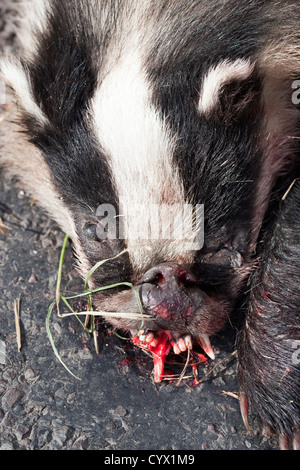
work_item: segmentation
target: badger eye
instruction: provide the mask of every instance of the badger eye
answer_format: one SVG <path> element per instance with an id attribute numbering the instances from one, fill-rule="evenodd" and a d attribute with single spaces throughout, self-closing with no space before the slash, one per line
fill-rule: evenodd
<path id="1" fill-rule="evenodd" d="M 88 223 L 90 224 L 86 224 L 83 228 L 84 233 L 87 239 L 88 238 L 90 240 L 94 240 L 94 241 L 98 240 L 97 233 L 97 225 L 93 223 Z"/>
<path id="2" fill-rule="evenodd" d="M 208 253 L 203 256 L 201 262 L 207 264 L 214 264 L 219 266 L 230 267 L 235 269 L 239 268 L 244 264 L 244 260 L 242 256 L 239 251 L 235 250 L 231 245 L 228 244 L 223 247 L 217 251 L 213 253 Z"/>
<path id="3" fill-rule="evenodd" d="M 214 259 L 221 264 L 227 264 L 236 269 L 242 266 L 244 262 L 242 255 L 236 250 L 231 247 L 225 247 L 217 252 L 215 255 Z"/>
<path id="4" fill-rule="evenodd" d="M 96 223 L 90 223 L 84 224 L 83 231 L 84 233 L 86 238 L 91 241 L 95 241 L 105 243 L 107 243 L 107 237 L 103 237 L 103 229 L 101 229 L 100 225 Z"/>

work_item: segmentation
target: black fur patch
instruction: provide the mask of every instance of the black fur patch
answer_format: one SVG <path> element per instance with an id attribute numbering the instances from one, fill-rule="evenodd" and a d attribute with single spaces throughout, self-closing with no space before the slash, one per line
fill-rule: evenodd
<path id="1" fill-rule="evenodd" d="M 262 153 L 259 148 L 262 126 L 262 112 L 260 108 L 261 88 L 260 79 L 255 71 L 246 81 L 229 83 L 224 88 L 218 105 L 208 118 L 199 114 L 197 107 L 202 81 L 209 68 L 218 65 L 222 60 L 250 59 L 254 62 L 262 39 L 268 30 L 270 20 L 257 14 L 257 9 L 264 10 L 264 2 L 242 2 L 241 7 L 234 2 L 229 14 L 230 2 L 222 9 L 217 1 L 207 13 L 207 6 L 197 2 L 187 9 L 181 2 L 171 11 L 162 11 L 157 28 L 156 39 L 146 65 L 149 76 L 155 88 L 153 101 L 167 118 L 173 130 L 179 136 L 174 158 L 184 184 L 186 197 L 196 204 L 203 203 L 205 207 L 205 235 L 208 251 L 217 249 L 238 232 L 249 233 L 253 215 L 253 201 L 261 165 Z M 172 41 L 168 41 L 168 50 L 166 54 L 162 37 L 167 32 L 172 35 Z M 240 250 L 245 252 L 250 241 L 244 240 Z M 242 11 L 246 24 L 238 21 Z"/>
<path id="2" fill-rule="evenodd" d="M 274 220 L 274 211 L 271 222 L 274 230 L 265 238 L 261 252 L 262 261 L 259 268 L 254 273 L 251 280 L 251 288 L 246 317 L 246 323 L 240 335 L 239 342 L 239 379 L 242 390 L 246 393 L 253 410 L 258 417 L 262 425 L 268 424 L 271 428 L 281 435 L 285 434 L 292 440 L 293 432 L 298 429 L 300 421 L 300 315 L 299 311 L 300 301 L 300 219 L 299 215 L 300 201 L 300 184 L 298 180 L 288 195 L 286 201 L 282 202 L 278 210 L 278 217 Z"/>

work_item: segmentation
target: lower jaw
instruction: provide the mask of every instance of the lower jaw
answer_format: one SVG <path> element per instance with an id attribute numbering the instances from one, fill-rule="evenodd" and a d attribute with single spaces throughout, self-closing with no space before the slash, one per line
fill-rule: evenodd
<path id="1" fill-rule="evenodd" d="M 151 332 L 145 336 L 141 330 L 138 334 L 132 333 L 132 339 L 134 344 L 139 347 L 152 353 L 154 365 L 154 383 L 160 383 L 164 377 L 164 368 L 166 359 L 172 348 L 175 354 L 180 354 L 181 352 L 190 351 L 193 349 L 193 343 L 191 337 L 188 335 L 175 340 L 173 337 L 171 332 L 167 330 L 162 330 L 154 336 Z M 211 359 L 215 358 L 209 339 L 207 335 L 202 335 L 198 337 L 197 342 Z M 201 362 L 207 362 L 207 358 L 203 355 L 200 355 Z"/>

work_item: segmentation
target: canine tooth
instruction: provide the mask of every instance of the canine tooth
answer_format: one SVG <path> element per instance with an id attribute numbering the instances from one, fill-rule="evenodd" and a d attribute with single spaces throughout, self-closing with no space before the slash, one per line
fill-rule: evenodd
<path id="1" fill-rule="evenodd" d="M 186 346 L 187 349 L 192 349 L 192 339 L 190 335 L 186 335 L 184 339 Z"/>
<path id="2" fill-rule="evenodd" d="M 289 450 L 290 444 L 290 442 L 287 436 L 288 435 L 280 435 L 278 440 L 279 442 L 280 451 L 281 450 Z"/>
<path id="3" fill-rule="evenodd" d="M 215 355 L 212 348 L 209 338 L 209 336 L 205 334 L 198 336 L 198 341 L 200 345 L 207 355 L 213 360 L 215 359 Z"/>
<path id="4" fill-rule="evenodd" d="M 186 344 L 183 338 L 180 338 L 177 343 L 180 350 L 182 352 L 186 351 L 187 347 L 186 348 Z"/>

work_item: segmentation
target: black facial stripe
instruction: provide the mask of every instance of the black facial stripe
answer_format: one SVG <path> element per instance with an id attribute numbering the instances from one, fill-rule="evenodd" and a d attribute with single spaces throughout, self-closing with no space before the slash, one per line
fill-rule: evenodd
<path id="1" fill-rule="evenodd" d="M 54 1 L 46 30 L 40 38 L 38 52 L 34 60 L 29 66 L 33 92 L 34 96 L 54 128 L 59 127 L 62 131 L 68 129 L 69 125 L 81 119 L 87 107 L 88 101 L 92 95 L 97 81 L 97 70 L 95 62 L 93 64 L 93 52 L 100 46 L 96 37 L 91 34 L 90 20 L 86 14 L 79 20 L 80 3 L 72 2 L 67 6 L 64 2 Z M 85 32 L 79 33 L 77 25 L 84 19 L 86 25 Z"/>
<path id="2" fill-rule="evenodd" d="M 112 204 L 118 211 L 118 200 L 113 186 L 112 179 L 105 155 L 101 151 L 91 132 L 86 126 L 84 121 L 65 132 L 47 130 L 35 137 L 34 142 L 42 151 L 53 176 L 53 181 L 66 202 L 69 206 L 81 205 L 85 207 L 89 207 L 95 211 L 100 204 Z"/>
<path id="3" fill-rule="evenodd" d="M 39 105 L 50 123 L 42 127 L 32 116 L 26 117 L 24 121 L 32 140 L 42 151 L 51 171 L 53 182 L 67 203 L 74 206 L 81 203 L 95 210 L 100 203 L 111 203 L 117 208 L 117 201 L 108 164 L 100 143 L 96 141 L 89 120 L 88 108 L 97 86 L 102 62 L 105 56 L 107 44 L 107 38 L 112 32 L 117 14 L 113 5 L 110 5 L 110 15 L 102 30 L 95 34 L 93 23 L 101 12 L 97 11 L 101 6 L 96 2 L 67 2 L 55 0 L 43 35 L 38 38 L 38 51 L 33 61 L 25 65 L 29 72 L 34 99 Z"/>
<path id="4" fill-rule="evenodd" d="M 226 225 L 228 233 L 234 231 L 233 224 L 247 229 L 252 219 L 253 199 L 256 187 L 254 183 L 260 170 L 261 158 L 259 147 L 260 128 L 262 123 L 259 108 L 260 85 L 257 80 L 250 81 L 239 98 L 239 92 L 230 95 L 230 99 L 226 101 L 226 93 L 221 94 L 220 102 L 213 113 L 207 117 L 198 113 L 197 108 L 197 92 L 190 91 L 195 89 L 197 81 L 192 84 L 188 84 L 189 79 L 186 77 L 173 85 L 170 79 L 168 87 L 158 85 L 155 96 L 156 104 L 168 118 L 169 123 L 178 139 L 174 155 L 174 162 L 178 168 L 185 190 L 187 200 L 205 205 L 205 213 L 207 217 L 206 234 L 213 233 L 217 236 L 221 227 Z M 238 111 L 239 99 L 246 100 L 244 93 L 248 94 L 252 100 L 248 105 L 243 105 Z"/>
<path id="5" fill-rule="evenodd" d="M 185 31 L 185 36 L 179 24 L 175 34 L 178 42 L 170 44 L 166 56 L 172 57 L 172 61 L 166 62 L 162 56 L 162 43 L 155 43 L 146 63 L 147 72 L 154 87 L 153 100 L 155 106 L 166 116 L 175 136 L 179 136 L 174 155 L 174 163 L 177 167 L 185 188 L 186 199 L 205 205 L 206 225 L 206 239 L 213 243 L 212 236 L 223 241 L 238 229 L 248 232 L 253 218 L 253 203 L 261 162 L 260 136 L 263 123 L 260 107 L 261 83 L 255 72 L 246 80 L 229 82 L 219 93 L 218 102 L 212 113 L 206 116 L 198 112 L 199 95 L 203 79 L 211 67 L 216 66 L 225 60 L 248 59 L 252 57 L 253 63 L 259 45 L 258 30 L 263 37 L 267 23 L 262 27 L 256 13 L 250 9 L 246 16 L 248 25 L 241 30 L 238 40 L 234 41 L 240 22 L 235 22 L 235 12 L 230 16 L 226 16 L 226 25 L 222 25 L 222 43 L 217 31 L 218 22 L 212 14 L 203 19 L 203 24 L 199 18 L 196 30 Z"/>

